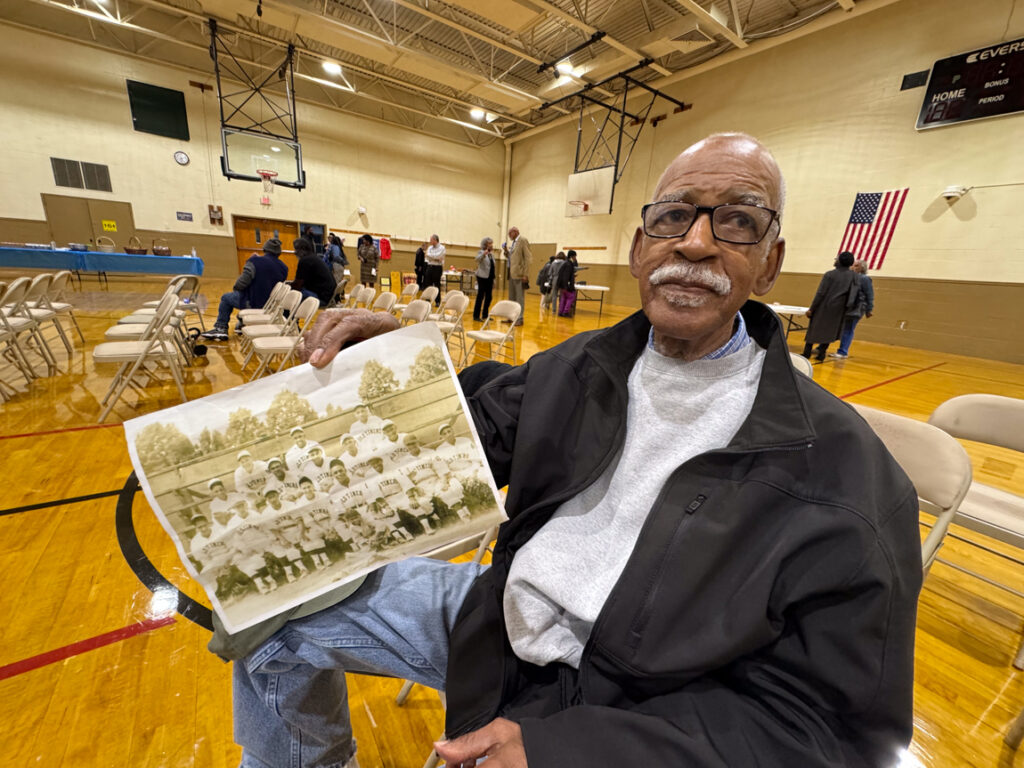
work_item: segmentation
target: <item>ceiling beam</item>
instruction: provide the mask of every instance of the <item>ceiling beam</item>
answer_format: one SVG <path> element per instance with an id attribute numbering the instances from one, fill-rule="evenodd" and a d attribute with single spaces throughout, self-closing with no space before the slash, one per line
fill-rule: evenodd
<path id="1" fill-rule="evenodd" d="M 838 4 L 845 10 L 848 11 L 853 10 L 854 6 L 854 0 L 837 0 Z"/>
<path id="2" fill-rule="evenodd" d="M 708 11 L 694 0 L 675 0 L 683 7 L 698 18 L 699 25 L 705 26 L 712 32 L 723 36 L 738 48 L 745 48 L 748 44 L 744 39 L 726 25 L 720 22 Z"/>
<path id="3" fill-rule="evenodd" d="M 574 16 L 564 11 L 546 0 L 526 0 L 532 5 L 542 9 L 551 15 L 583 31 L 589 35 L 593 35 L 598 30 Z M 608 45 L 619 50 L 639 62 L 648 58 L 646 55 L 609 35 L 605 34 L 601 41 Z M 654 62 L 648 65 L 655 71 L 664 76 L 671 75 L 671 71 Z"/>

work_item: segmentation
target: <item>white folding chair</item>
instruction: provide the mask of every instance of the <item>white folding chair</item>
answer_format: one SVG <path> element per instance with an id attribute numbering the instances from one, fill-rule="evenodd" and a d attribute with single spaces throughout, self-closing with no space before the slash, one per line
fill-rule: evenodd
<path id="1" fill-rule="evenodd" d="M 17 335 L 6 322 L 6 316 L 0 313 L 0 347 L 3 357 L 14 366 L 25 379 L 27 384 L 31 385 L 33 379 L 36 375 L 29 364 L 18 342 Z M 5 402 L 17 391 L 5 382 L 0 381 L 0 394 Z M 8 290 L 8 284 L 0 281 L 0 307 L 4 303 Z"/>
<path id="2" fill-rule="evenodd" d="M 923 509 L 936 515 L 936 520 L 922 545 L 922 561 L 925 572 L 930 568 L 952 521 L 971 483 L 972 471 L 970 460 L 964 448 L 948 434 L 930 424 L 857 404 L 852 405 L 873 429 L 908 476 L 916 490 Z"/>
<path id="3" fill-rule="evenodd" d="M 352 305 L 354 307 L 361 307 L 369 309 L 372 305 L 374 301 L 376 293 L 376 288 L 369 286 L 362 286 Z"/>
<path id="4" fill-rule="evenodd" d="M 350 279 L 346 277 L 336 283 L 335 290 L 330 301 L 327 306 L 330 307 L 338 307 L 343 306 L 345 289 Z"/>
<path id="5" fill-rule="evenodd" d="M 104 407 L 98 420 L 101 424 L 129 385 L 134 383 L 136 375 L 144 375 L 151 381 L 159 380 L 154 372 L 163 364 L 170 370 L 183 402 L 187 401 L 184 385 L 183 374 L 179 366 L 178 350 L 167 330 L 168 322 L 177 304 L 177 295 L 168 291 L 140 340 L 104 342 L 93 348 L 94 363 L 117 363 L 119 367 L 101 403 Z M 141 396 L 143 389 L 136 384 Z"/>
<path id="6" fill-rule="evenodd" d="M 281 314 L 280 304 L 291 289 L 288 283 L 282 281 L 276 284 L 266 302 L 262 308 L 249 308 L 239 310 L 238 315 L 243 324 L 264 324 L 277 322 Z"/>
<path id="7" fill-rule="evenodd" d="M 509 300 L 501 300 L 491 308 L 488 317 L 479 330 L 469 331 L 465 334 L 472 342 L 466 352 L 462 365 L 468 364 L 470 360 L 478 342 L 486 344 L 488 348 L 488 358 L 494 360 L 507 346 L 511 346 L 511 355 L 506 354 L 506 358 L 514 365 L 516 361 L 516 351 L 515 324 L 521 315 L 521 307 L 517 302 Z M 507 322 L 509 327 L 504 331 L 491 329 L 503 322 Z M 494 349 L 497 345 L 497 355 Z"/>
<path id="8" fill-rule="evenodd" d="M 349 290 L 349 296 L 342 306 L 345 308 L 356 308 L 356 302 L 361 295 L 364 286 L 362 283 L 358 283 Z"/>
<path id="9" fill-rule="evenodd" d="M 371 311 L 378 312 L 383 312 L 390 313 L 397 301 L 397 296 L 392 292 L 386 291 L 379 294 L 373 302 L 371 307 Z"/>
<path id="10" fill-rule="evenodd" d="M 297 290 L 289 290 L 280 302 L 279 307 L 280 312 L 276 313 L 277 319 L 273 322 L 257 324 L 246 323 L 242 329 L 242 336 L 240 350 L 247 355 L 243 368 L 251 358 L 252 354 L 251 349 L 252 340 L 259 337 L 285 335 L 290 333 L 295 326 L 296 320 L 295 314 L 303 299 L 301 292 Z"/>
<path id="11" fill-rule="evenodd" d="M 177 285 L 176 292 L 179 297 L 178 310 L 196 315 L 201 326 L 201 330 L 206 331 L 205 322 L 198 303 L 200 282 L 199 276 L 190 274 L 179 274 L 169 279 L 168 286 Z M 160 304 L 160 299 L 144 302 L 143 308 L 155 308 Z"/>
<path id="12" fill-rule="evenodd" d="M 420 295 L 420 299 L 427 301 L 429 303 L 434 302 L 438 295 L 439 289 L 435 286 L 427 286 Z"/>
<path id="13" fill-rule="evenodd" d="M 449 300 L 447 298 L 445 304 L 436 323 L 444 336 L 447 345 L 453 337 L 457 339 L 459 343 L 460 354 L 453 358 L 461 361 L 466 355 L 467 350 L 466 343 L 466 334 L 463 324 L 463 318 L 469 304 L 469 297 L 460 291 L 456 292 L 452 291 L 455 295 Z"/>
<path id="14" fill-rule="evenodd" d="M 270 362 L 274 357 L 282 357 L 281 362 L 276 366 L 276 371 L 280 371 L 287 365 L 294 355 L 301 337 L 301 331 L 308 327 L 319 308 L 319 300 L 315 297 L 307 297 L 300 305 L 296 313 L 296 331 L 293 335 L 285 336 L 261 337 L 252 340 L 253 352 L 259 358 L 260 363 L 250 380 L 257 378 L 269 370 Z"/>
<path id="15" fill-rule="evenodd" d="M 798 371 L 809 378 L 813 379 L 814 370 L 813 365 L 809 359 L 795 353 L 790 353 L 791 362 Z"/>
<path id="16" fill-rule="evenodd" d="M 415 283 L 411 283 L 404 286 L 400 295 L 399 300 L 392 309 L 393 314 L 399 315 L 404 311 L 410 302 L 416 299 L 418 292 L 418 285 Z"/>
<path id="17" fill-rule="evenodd" d="M 76 318 L 73 305 L 64 301 L 67 285 L 72 275 L 67 269 L 55 273 L 46 296 L 46 305 L 60 316 L 66 315 L 72 322 L 84 346 L 85 343 L 84 336 Z"/>
<path id="18" fill-rule="evenodd" d="M 461 290 L 453 289 L 446 293 L 437 311 L 430 314 L 428 319 L 435 321 L 449 319 L 445 317 L 450 302 L 465 294 Z"/>
<path id="19" fill-rule="evenodd" d="M 400 318 L 400 325 L 406 325 L 412 323 L 419 323 L 423 322 L 427 319 L 430 308 L 430 304 L 422 299 L 415 299 L 409 303 Z"/>
<path id="20" fill-rule="evenodd" d="M 58 313 L 47 305 L 47 297 L 53 277 L 51 273 L 43 273 L 33 278 L 25 295 L 23 304 L 24 310 L 38 324 L 41 334 L 45 324 L 49 323 L 55 329 L 67 352 L 69 359 L 73 354 L 73 347 L 58 319 Z"/>
<path id="21" fill-rule="evenodd" d="M 47 368 L 47 375 L 53 375 L 57 370 L 56 360 L 39 328 L 38 322 L 34 319 L 24 302 L 32 281 L 26 277 L 19 277 L 9 284 L 0 303 L 0 315 L 4 328 L 13 334 L 13 342 L 20 355 L 20 361 L 33 378 L 38 377 L 29 361 L 25 349 L 32 349 L 42 358 Z"/>

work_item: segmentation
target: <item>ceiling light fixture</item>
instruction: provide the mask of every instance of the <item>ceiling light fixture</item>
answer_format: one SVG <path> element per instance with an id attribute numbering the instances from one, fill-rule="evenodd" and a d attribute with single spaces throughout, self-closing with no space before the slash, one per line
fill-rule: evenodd
<path id="1" fill-rule="evenodd" d="M 483 119 L 486 113 L 483 109 L 479 108 L 474 108 L 470 110 L 470 115 L 473 119 L 478 121 Z"/>
<path id="2" fill-rule="evenodd" d="M 273 146 L 273 145 L 269 148 L 274 152 L 280 152 L 281 150 L 281 148 L 277 146 Z"/>
<path id="3" fill-rule="evenodd" d="M 559 61 L 555 66 L 555 68 L 560 75 L 567 76 L 572 75 L 574 71 L 573 65 L 567 60 Z"/>
<path id="4" fill-rule="evenodd" d="M 341 65 L 335 62 L 324 60 L 322 64 L 323 69 L 330 74 L 337 76 L 341 74 L 342 70 Z"/>

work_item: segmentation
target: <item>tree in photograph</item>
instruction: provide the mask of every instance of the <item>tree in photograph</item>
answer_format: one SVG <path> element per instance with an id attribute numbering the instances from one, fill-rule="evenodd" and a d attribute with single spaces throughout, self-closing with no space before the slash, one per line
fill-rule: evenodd
<path id="1" fill-rule="evenodd" d="M 442 352 L 438 347 L 431 345 L 420 350 L 415 359 L 412 367 L 407 387 L 431 381 L 448 373 L 448 368 Z"/>
<path id="2" fill-rule="evenodd" d="M 212 430 L 207 426 L 201 433 L 198 440 L 198 446 L 201 453 L 208 454 L 216 452 L 225 449 L 227 445 L 223 434 L 217 430 Z"/>
<path id="3" fill-rule="evenodd" d="M 292 391 L 285 389 L 276 394 L 266 413 L 266 425 L 272 434 L 280 434 L 288 432 L 291 428 L 301 425 L 318 418 L 318 414 L 309 402 Z"/>
<path id="4" fill-rule="evenodd" d="M 363 402 L 367 402 L 378 399 L 395 391 L 400 387 L 393 371 L 386 366 L 375 360 L 369 360 L 364 367 L 358 391 L 358 395 Z"/>
<path id="5" fill-rule="evenodd" d="M 233 447 L 250 442 L 258 438 L 263 430 L 263 425 L 247 408 L 238 408 L 229 414 L 228 424 L 225 433 L 225 439 L 229 446 Z"/>
<path id="6" fill-rule="evenodd" d="M 186 435 L 179 430 L 177 426 L 167 423 L 154 423 L 142 428 L 136 438 L 136 448 L 139 458 L 147 472 L 180 464 L 194 457 L 198 451 Z"/>

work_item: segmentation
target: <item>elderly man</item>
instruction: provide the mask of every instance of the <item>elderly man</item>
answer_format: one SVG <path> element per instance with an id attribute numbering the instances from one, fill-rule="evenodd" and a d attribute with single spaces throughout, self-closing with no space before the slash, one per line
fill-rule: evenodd
<path id="1" fill-rule="evenodd" d="M 784 182 L 768 150 L 744 134 L 711 136 L 681 153 L 664 172 L 632 241 L 630 267 L 639 284 L 643 310 L 608 329 L 578 335 L 514 368 L 486 362 L 463 372 L 461 382 L 498 486 L 508 484 L 507 511 L 490 568 L 411 559 L 376 570 L 345 602 L 288 624 L 235 666 L 236 730 L 247 766 L 354 764 L 350 725 L 336 703 L 344 693 L 344 670 L 402 676 L 447 690 L 447 738 L 435 747 L 449 765 L 471 765 L 486 755 L 488 768 L 562 768 L 566 766 L 885 766 L 911 739 L 914 609 L 921 580 L 916 495 L 908 479 L 854 411 L 793 369 L 778 319 L 747 296 L 767 293 L 779 274 L 785 246 L 779 234 Z M 344 341 L 365 333 L 357 316 L 341 313 L 322 318 L 305 345 L 313 365 L 325 365 Z"/>
<path id="2" fill-rule="evenodd" d="M 522 325 L 525 311 L 525 289 L 529 286 L 530 264 L 532 256 L 529 241 L 521 235 L 518 228 L 513 225 L 508 232 L 509 240 L 502 245 L 503 252 L 508 260 L 509 273 L 508 290 L 508 299 L 518 302 L 521 308 L 521 314 L 515 325 Z"/>

